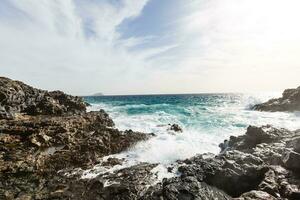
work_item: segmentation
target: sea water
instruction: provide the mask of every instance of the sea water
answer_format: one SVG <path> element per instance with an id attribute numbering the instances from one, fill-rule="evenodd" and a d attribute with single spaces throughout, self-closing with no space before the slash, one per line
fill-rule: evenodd
<path id="1" fill-rule="evenodd" d="M 156 136 L 146 141 L 139 143 L 130 149 L 114 156 L 125 159 L 128 166 L 141 162 L 158 163 L 165 166 L 178 160 L 188 158 L 201 153 L 212 153 L 217 154 L 220 150 L 218 145 L 232 135 L 237 136 L 245 133 L 248 126 L 251 125 L 259 126 L 269 124 L 278 127 L 286 128 L 293 130 L 300 128 L 300 113 L 274 112 L 262 112 L 250 110 L 252 106 L 258 103 L 264 102 L 270 98 L 280 96 L 280 93 L 268 93 L 266 94 L 192 94 L 170 95 L 147 95 L 113 96 L 85 97 L 86 101 L 91 104 L 88 110 L 95 110 L 104 109 L 114 121 L 117 129 L 124 130 L 129 129 L 146 133 L 154 133 Z M 175 124 L 183 127 L 183 133 L 176 133 L 168 131 L 168 124 Z"/>

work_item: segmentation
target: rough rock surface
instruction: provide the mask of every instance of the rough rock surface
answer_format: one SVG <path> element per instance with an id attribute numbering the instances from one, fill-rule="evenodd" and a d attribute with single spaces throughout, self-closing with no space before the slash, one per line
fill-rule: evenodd
<path id="1" fill-rule="evenodd" d="M 122 132 L 115 128 L 113 122 L 105 111 L 101 110 L 96 112 L 86 112 L 86 105 L 82 99 L 78 97 L 73 97 L 60 92 L 49 92 L 36 89 L 17 81 L 13 81 L 6 78 L 0 78 L 0 101 L 2 108 L 0 124 L 0 199 L 84 199 L 90 197 L 85 193 L 91 190 L 91 182 L 81 179 L 79 174 L 72 174 L 66 177 L 66 172 L 71 172 L 78 168 L 85 169 L 90 168 L 96 164 L 104 156 L 120 152 L 128 148 L 139 141 L 148 139 L 150 135 L 142 133 L 130 131 L 126 131 Z M 139 170 L 148 176 L 151 174 L 144 171 L 152 166 L 140 166 Z M 114 191 L 117 193 L 124 189 L 115 187 Z M 129 179 L 134 177 L 127 173 Z M 105 195 L 109 195 L 105 189 Z M 139 175 L 137 171 L 134 175 Z"/>
<path id="2" fill-rule="evenodd" d="M 296 111 L 300 111 L 300 87 L 299 87 L 295 89 L 288 89 L 284 90 L 284 91 L 281 98 L 273 99 L 270 100 L 264 103 L 255 105 L 253 108 L 254 110 L 265 111 L 273 111 L 271 112 L 280 111 L 290 111 L 288 112 Z"/>
<path id="3" fill-rule="evenodd" d="M 230 138 L 226 150 L 219 155 L 207 154 L 201 154 L 185 160 L 178 161 L 168 168 L 169 171 L 177 172 L 177 176 L 167 179 L 155 185 L 157 173 L 154 169 L 158 164 L 140 163 L 126 168 L 103 172 L 89 179 L 82 179 L 85 169 L 90 170 L 97 164 L 106 167 L 113 167 L 122 164 L 123 159 L 111 158 L 102 163 L 104 156 L 120 152 L 129 148 L 138 141 L 145 140 L 154 135 L 135 132 L 131 130 L 122 132 L 115 128 L 113 122 L 103 110 L 96 112 L 86 112 L 86 105 L 81 98 L 69 96 L 61 92 L 49 92 L 35 89 L 20 82 L 0 77 L 0 199 L 54 199 L 145 200 L 207 200 L 218 199 L 225 200 L 235 198 L 240 200 L 269 199 L 281 199 L 296 200 L 300 199 L 300 130 L 292 131 L 266 126 L 259 127 L 249 126 L 245 135 Z M 296 91 L 287 91 L 283 96 L 293 96 Z"/>
<path id="4" fill-rule="evenodd" d="M 178 161 L 178 167 L 179 177 L 163 181 L 163 183 L 157 185 L 149 188 L 144 199 L 216 199 L 227 199 L 236 198 L 241 200 L 262 199 L 299 199 L 300 177 L 298 154 L 300 153 L 295 152 L 300 136 L 300 132 L 296 131 L 292 132 L 284 129 L 277 129 L 271 126 L 267 126 L 259 127 L 249 126 L 245 135 L 237 137 L 231 137 L 229 143 L 229 148 L 224 154 L 215 156 L 208 154 L 198 155 L 192 158 L 181 161 Z"/>
<path id="5" fill-rule="evenodd" d="M 176 132 L 183 132 L 183 129 L 177 124 L 171 124 L 173 125 L 169 124 L 169 126 L 168 130 Z"/>
<path id="6" fill-rule="evenodd" d="M 86 106 L 83 100 L 79 97 L 75 97 L 67 95 L 60 91 L 54 91 L 50 92 L 42 90 L 36 89 L 23 83 L 19 81 L 14 81 L 8 78 L 0 77 L 0 119 L 9 119 L 14 118 L 17 113 L 24 113 L 28 115 L 60 115 L 68 113 L 76 114 L 85 112 Z"/>
<path id="7" fill-rule="evenodd" d="M 209 185 L 202 181 L 197 180 L 196 176 L 191 176 L 183 177 L 179 177 L 168 179 L 164 179 L 162 183 L 148 189 L 144 196 L 139 199 L 157 200 L 161 199 L 172 200 L 192 200 L 197 199 L 202 200 L 211 200 L 215 199 L 222 200 L 228 200 L 232 198 L 224 192 L 214 187 Z"/>

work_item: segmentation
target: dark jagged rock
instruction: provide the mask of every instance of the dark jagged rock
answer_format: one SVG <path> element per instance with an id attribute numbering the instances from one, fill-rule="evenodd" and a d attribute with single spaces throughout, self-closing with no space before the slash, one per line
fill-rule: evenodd
<path id="1" fill-rule="evenodd" d="M 137 199 L 142 200 L 163 200 L 230 199 L 235 198 L 240 200 L 263 199 L 299 199 L 300 177 L 299 165 L 300 161 L 300 131 L 290 131 L 269 126 L 256 127 L 249 126 L 245 135 L 230 138 L 226 150 L 219 155 L 206 154 L 198 155 L 188 159 L 174 163 L 168 170 L 173 171 L 178 170 L 178 176 L 164 180 L 160 183 L 154 185 L 156 164 L 141 163 L 130 167 L 101 173 L 90 179 L 83 179 L 86 170 L 90 171 L 96 164 L 106 169 L 110 167 L 118 167 L 123 163 L 123 159 L 110 158 L 105 160 L 104 156 L 117 153 L 127 149 L 139 141 L 145 140 L 155 135 L 129 131 L 120 131 L 114 127 L 114 123 L 103 110 L 86 113 L 86 105 L 81 98 L 69 96 L 61 92 L 51 92 L 35 89 L 20 82 L 0 77 L 0 199 L 99 199 L 104 200 L 108 199 L 125 200 Z M 296 99 L 298 91 L 292 90 L 284 91 L 283 98 Z M 174 124 L 173 131 L 183 130 Z"/>
<path id="2" fill-rule="evenodd" d="M 237 137 L 230 137 L 229 145 L 234 148 L 239 150 L 240 149 L 250 149 L 255 147 L 259 144 L 264 143 L 273 143 L 280 140 L 288 135 L 289 135 L 293 134 L 291 132 L 285 129 L 277 129 L 269 125 L 268 125 L 260 127 L 252 126 L 248 127 L 246 132 L 245 135 L 244 135 Z"/>
<path id="3" fill-rule="evenodd" d="M 296 152 L 292 151 L 291 151 L 287 153 L 286 153 L 285 157 L 283 159 L 284 165 L 285 163 L 286 168 L 296 171 L 300 174 L 300 154 Z"/>
<path id="4" fill-rule="evenodd" d="M 180 177 L 168 180 L 166 180 L 161 184 L 151 187 L 146 193 L 145 199 L 199 199 L 198 189 L 194 189 L 195 187 L 190 186 L 184 181 L 185 179 L 192 180 L 193 186 L 197 185 L 198 182 L 208 184 L 210 187 L 217 188 L 234 198 L 241 200 L 262 199 L 295 199 L 299 195 L 300 181 L 298 154 L 292 150 L 297 149 L 298 140 L 300 135 L 299 131 L 289 131 L 285 129 L 278 129 L 268 125 L 260 127 L 249 126 L 245 135 L 237 137 L 231 137 L 229 141 L 229 148 L 225 153 L 215 156 L 207 154 L 198 155 L 192 158 L 181 161 L 178 161 L 178 170 Z M 163 184 L 171 182 L 179 183 L 180 187 L 174 186 L 169 189 L 168 184 Z M 212 197 L 208 194 L 202 199 L 224 199 L 221 197 Z M 181 187 L 183 195 L 179 197 Z"/>
<path id="5" fill-rule="evenodd" d="M 86 109 L 86 105 L 81 97 L 72 97 L 74 96 L 67 95 L 60 91 L 56 91 L 50 92 L 42 90 L 36 89 L 23 83 L 19 81 L 14 81 L 8 78 L 0 77 L 0 119 L 11 119 L 15 117 L 19 113 L 23 113 L 29 115 L 55 115 L 70 114 L 83 113 Z"/>
<path id="6" fill-rule="evenodd" d="M 265 192 L 261 191 L 252 190 L 252 191 L 245 193 L 239 198 L 235 199 L 238 200 L 276 200 L 276 198 L 269 194 Z"/>
<path id="7" fill-rule="evenodd" d="M 100 158 L 107 155 L 117 153 L 126 149 L 139 141 L 147 139 L 149 136 L 145 134 L 135 132 L 125 133 L 119 131 L 113 128 L 113 123 L 105 112 L 103 111 L 65 117 L 38 117 L 26 116 L 28 118 L 11 120 L 1 120 L 0 149 L 0 179 L 3 180 L 0 184 L 0 192 L 8 191 L 15 195 L 21 192 L 32 194 L 40 191 L 36 184 L 41 184 L 56 176 L 57 171 L 66 169 L 83 168 L 91 167 L 98 162 Z"/>
<path id="8" fill-rule="evenodd" d="M 195 157 L 191 159 L 184 161 L 185 165 L 179 167 L 179 172 L 181 172 L 183 176 L 194 176 L 198 179 L 223 190 L 227 193 L 234 197 L 237 197 L 243 193 L 251 190 L 255 188 L 262 180 L 267 170 L 266 168 L 262 166 L 263 161 L 255 156 L 237 151 L 230 151 L 221 158 L 216 157 L 204 159 L 200 156 Z"/>
<path id="9" fill-rule="evenodd" d="M 111 181 L 107 187 L 103 188 L 103 194 L 102 199 L 127 199 L 129 200 L 134 199 L 138 199 L 145 192 L 147 188 L 153 181 L 153 175 L 151 171 L 157 164 L 142 163 L 135 166 L 117 171 L 116 173 L 105 176 L 104 175 L 104 179 Z M 103 176 L 99 176 L 100 180 L 103 180 Z"/>
<path id="10" fill-rule="evenodd" d="M 222 200 L 227 200 L 232 199 L 231 197 L 222 191 L 203 182 L 198 181 L 196 177 L 191 176 L 187 177 L 166 179 L 160 184 L 154 187 L 150 187 L 145 194 L 141 199 L 154 200 L 158 200 L 162 199 L 169 200 L 191 200 L 196 199 L 211 200 L 215 199 Z"/>
<path id="11" fill-rule="evenodd" d="M 35 89 L 18 81 L 13 81 L 6 78 L 0 78 L 0 106 L 1 104 L 0 133 L 0 199 L 84 199 L 90 196 L 84 193 L 90 191 L 89 184 L 78 175 L 67 176 L 65 172 L 71 172 L 77 168 L 85 169 L 93 167 L 104 156 L 121 152 L 127 149 L 139 141 L 148 139 L 152 135 L 131 131 L 122 132 L 115 128 L 112 120 L 104 110 L 93 112 L 86 112 L 86 103 L 80 98 L 67 95 L 59 91 L 49 92 L 42 90 Z M 128 179 L 133 178 L 135 174 L 128 174 Z M 147 167 L 145 165 L 144 170 L 145 175 Z M 95 186 L 92 192 L 97 192 Z"/>
<path id="12" fill-rule="evenodd" d="M 300 111 L 300 87 L 299 87 L 295 89 L 288 89 L 284 90 L 284 91 L 281 98 L 273 99 L 270 100 L 264 103 L 255 105 L 253 108 L 254 110 L 265 111 L 273 111 L 271 112 L 280 111 L 287 111 L 291 112 L 296 111 Z"/>
<path id="13" fill-rule="evenodd" d="M 113 199 L 128 200 L 137 199 L 141 197 L 152 182 L 154 177 L 151 171 L 156 165 L 152 164 L 142 163 L 137 165 L 127 168 L 119 170 L 114 173 L 107 173 L 103 174 L 91 179 L 82 179 L 74 177 L 68 177 L 66 180 L 62 179 L 51 180 L 51 191 L 55 191 L 50 193 L 47 190 L 42 196 L 52 199 L 71 199 L 78 200 L 83 199 L 92 200 L 99 199 L 103 200 L 105 199 L 109 200 Z M 59 185 L 61 187 L 56 187 Z"/>
<path id="14" fill-rule="evenodd" d="M 173 125 L 169 124 L 170 128 L 169 126 L 168 130 L 176 132 L 183 132 L 183 129 L 177 124 L 171 124 Z"/>

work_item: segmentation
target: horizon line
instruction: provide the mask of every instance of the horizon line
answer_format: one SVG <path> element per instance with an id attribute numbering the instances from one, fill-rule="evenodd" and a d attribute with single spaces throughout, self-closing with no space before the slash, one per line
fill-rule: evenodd
<path id="1" fill-rule="evenodd" d="M 160 96 L 177 95 L 218 95 L 235 94 L 252 94 L 257 93 L 255 94 L 266 93 L 277 93 L 280 91 L 266 91 L 264 92 L 206 92 L 188 93 L 154 93 L 136 94 L 105 94 L 97 96 L 93 95 L 79 95 L 77 96 L 84 97 L 106 97 L 123 96 Z"/>

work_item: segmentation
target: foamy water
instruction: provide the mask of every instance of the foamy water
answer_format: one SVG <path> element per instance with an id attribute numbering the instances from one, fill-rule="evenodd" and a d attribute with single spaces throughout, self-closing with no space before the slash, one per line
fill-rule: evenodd
<path id="1" fill-rule="evenodd" d="M 174 162 L 179 159 L 183 159 L 188 158 L 200 153 L 219 153 L 218 145 L 225 139 L 232 135 L 239 135 L 244 134 L 248 125 L 254 125 L 258 126 L 270 124 L 276 127 L 281 127 L 293 130 L 300 128 L 300 113 L 270 112 L 263 112 L 253 111 L 248 109 L 255 104 L 265 101 L 270 98 L 280 96 L 280 93 L 271 93 L 267 94 L 254 94 L 250 95 L 234 94 L 212 94 L 190 95 L 163 95 L 141 96 L 87 97 L 86 100 L 93 105 L 88 110 L 95 110 L 104 109 L 111 117 L 114 121 L 118 129 L 123 130 L 130 129 L 137 131 L 148 133 L 154 133 L 156 136 L 147 141 L 141 142 L 136 145 L 126 152 L 109 156 L 112 157 L 125 158 L 124 166 L 116 166 L 115 169 L 97 169 L 92 174 L 90 170 L 85 173 L 85 177 L 90 177 L 108 170 L 114 170 L 134 165 L 140 162 L 160 163 L 158 169 L 162 172 L 165 166 Z M 167 131 L 167 124 L 174 124 L 178 124 L 184 129 L 183 133 L 174 133 Z M 169 176 L 167 172 L 163 176 Z"/>

